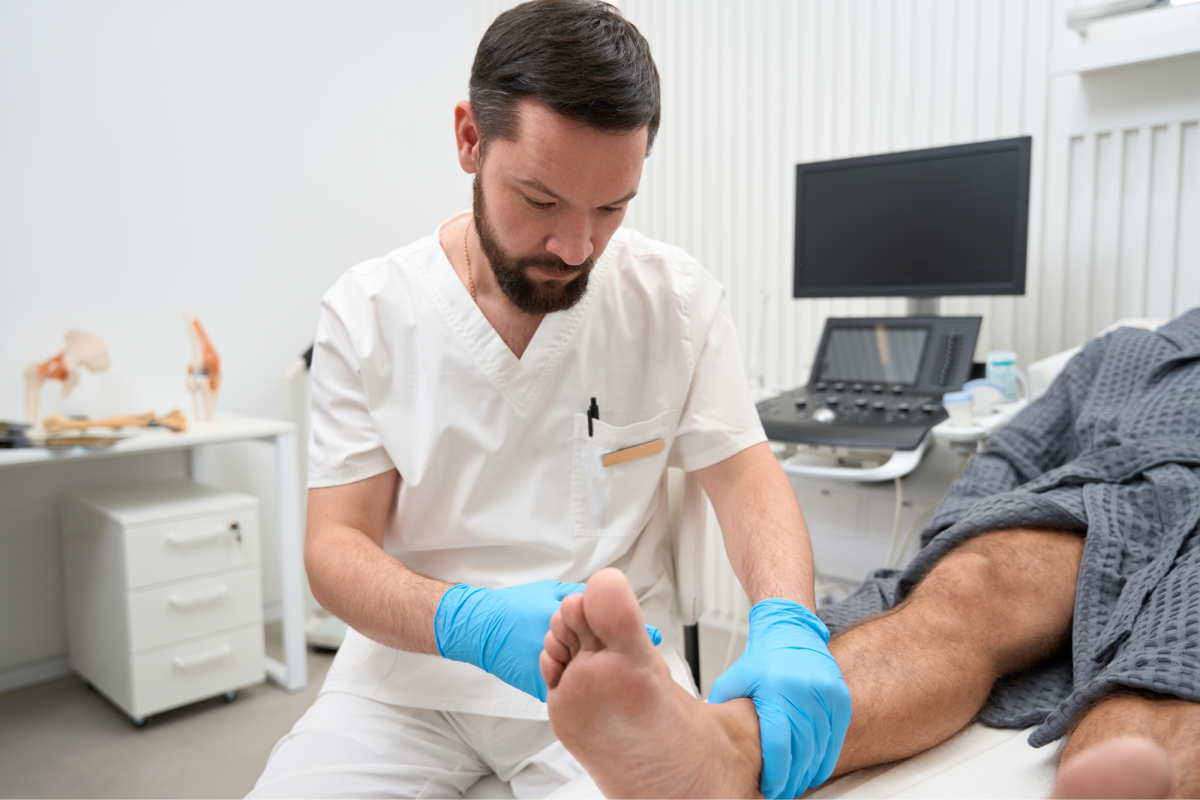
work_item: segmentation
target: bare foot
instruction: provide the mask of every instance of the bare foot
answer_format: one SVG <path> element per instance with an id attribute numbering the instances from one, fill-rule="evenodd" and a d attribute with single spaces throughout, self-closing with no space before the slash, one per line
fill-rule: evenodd
<path id="1" fill-rule="evenodd" d="M 1172 769 L 1165 751 L 1152 740 L 1141 737 L 1122 737 L 1108 740 L 1087 749 L 1063 764 L 1059 770 L 1052 797 L 1057 798 L 1166 798 L 1172 787 Z"/>
<path id="2" fill-rule="evenodd" d="M 654 649 L 645 630 L 641 610 L 626 576 L 612 568 L 600 571 L 588 581 L 585 594 L 568 595 L 552 619 L 541 658 L 542 672 L 549 688 L 547 703 L 551 723 L 558 737 L 585 768 L 606 797 L 757 797 L 761 759 L 757 715 L 752 700 L 741 699 L 714 706 L 696 699 L 672 680 L 667 663 Z"/>

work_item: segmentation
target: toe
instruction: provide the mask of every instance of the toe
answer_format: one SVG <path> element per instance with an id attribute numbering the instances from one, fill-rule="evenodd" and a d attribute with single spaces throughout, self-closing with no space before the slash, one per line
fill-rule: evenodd
<path id="1" fill-rule="evenodd" d="M 583 600 L 583 607 L 590 628 L 605 644 L 608 648 L 627 653 L 640 653 L 653 647 L 644 624 L 644 617 L 628 579 L 622 572 L 614 568 L 607 568 L 598 572 L 588 581 Z"/>
<path id="2" fill-rule="evenodd" d="M 571 660 L 572 654 L 568 646 L 559 639 L 552 630 L 545 635 L 543 644 L 545 652 L 554 660 L 564 665 Z"/>
<path id="3" fill-rule="evenodd" d="M 580 650 L 579 638 L 564 620 L 561 609 L 550 618 L 550 632 L 568 649 L 568 659 L 562 659 L 565 663 Z M 581 601 L 572 601 L 573 604 Z"/>
<path id="4" fill-rule="evenodd" d="M 1121 737 L 1102 742 L 1083 751 L 1063 764 L 1056 779 L 1053 797 L 1066 798 L 1151 798 L 1166 797 L 1171 789 L 1173 780 L 1171 764 L 1166 754 L 1159 745 L 1142 737 Z"/>
<path id="5" fill-rule="evenodd" d="M 601 649 L 603 645 L 593 632 L 585 616 L 584 601 L 585 595 L 573 594 L 563 599 L 559 611 L 560 619 L 575 638 L 578 646 L 573 646 L 568 642 L 573 656 L 582 650 L 596 650 Z"/>
<path id="6" fill-rule="evenodd" d="M 558 685 L 565 668 L 564 664 L 556 660 L 543 650 L 539 657 L 539 668 L 549 690 L 555 690 Z"/>

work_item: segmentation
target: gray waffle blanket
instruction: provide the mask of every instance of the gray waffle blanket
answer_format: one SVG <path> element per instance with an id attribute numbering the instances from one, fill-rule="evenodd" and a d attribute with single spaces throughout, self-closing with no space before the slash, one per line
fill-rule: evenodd
<path id="1" fill-rule="evenodd" d="M 1071 360 L 1046 393 L 1015 418 L 968 465 L 924 530 L 921 551 L 904 570 L 878 570 L 851 597 L 818 612 L 833 632 L 898 604 L 941 557 L 969 538 L 990 531 L 1027 527 L 1076 531 L 1087 535 L 1076 595 L 1071 647 L 1034 668 L 999 681 L 980 718 L 994 727 L 1038 726 L 1028 741 L 1038 747 L 1062 737 L 1075 714 L 1117 685 L 1200 699 L 1197 670 L 1200 641 L 1200 308 L 1191 310 L 1155 332 L 1123 327 L 1091 342 Z"/>

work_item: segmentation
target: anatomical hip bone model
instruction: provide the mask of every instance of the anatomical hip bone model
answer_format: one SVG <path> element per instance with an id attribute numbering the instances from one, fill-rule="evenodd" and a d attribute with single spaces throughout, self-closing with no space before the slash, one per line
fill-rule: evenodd
<path id="1" fill-rule="evenodd" d="M 69 330 L 65 335 L 65 345 L 63 351 L 41 363 L 30 364 L 25 370 L 26 386 L 26 418 L 29 423 L 36 425 L 38 421 L 41 388 L 49 380 L 57 380 L 62 382 L 61 397 L 67 398 L 78 383 L 83 367 L 96 374 L 109 369 L 110 359 L 107 346 L 94 335 L 78 330 Z"/>
<path id="2" fill-rule="evenodd" d="M 191 337 L 193 356 L 188 368 L 187 390 L 193 395 L 196 420 L 215 420 L 215 408 L 220 386 L 220 358 L 202 325 L 192 314 L 185 314 L 186 323 Z"/>

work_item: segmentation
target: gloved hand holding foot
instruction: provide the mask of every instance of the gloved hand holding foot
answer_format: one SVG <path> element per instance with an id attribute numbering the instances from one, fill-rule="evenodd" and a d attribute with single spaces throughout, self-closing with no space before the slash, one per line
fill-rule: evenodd
<path id="1" fill-rule="evenodd" d="M 439 654 L 446 658 L 474 665 L 544 702 L 548 691 L 538 666 L 544 638 L 550 627 L 550 619 L 568 594 L 584 592 L 585 584 L 566 583 L 547 580 L 499 589 L 474 587 L 467 584 L 457 584 L 444 593 L 435 615 L 434 630 Z M 661 642 L 661 633 L 651 625 L 645 626 L 655 646 Z"/>
<path id="2" fill-rule="evenodd" d="M 750 613 L 749 639 L 744 653 L 732 667 L 715 681 L 708 702 L 719 703 L 741 697 L 754 699 L 759 718 L 763 765 L 759 791 L 767 798 L 793 798 L 828 779 L 837 763 L 851 715 L 850 696 L 838 666 L 828 651 L 829 631 L 810 610 L 790 600 L 774 598 L 756 602 Z"/>

